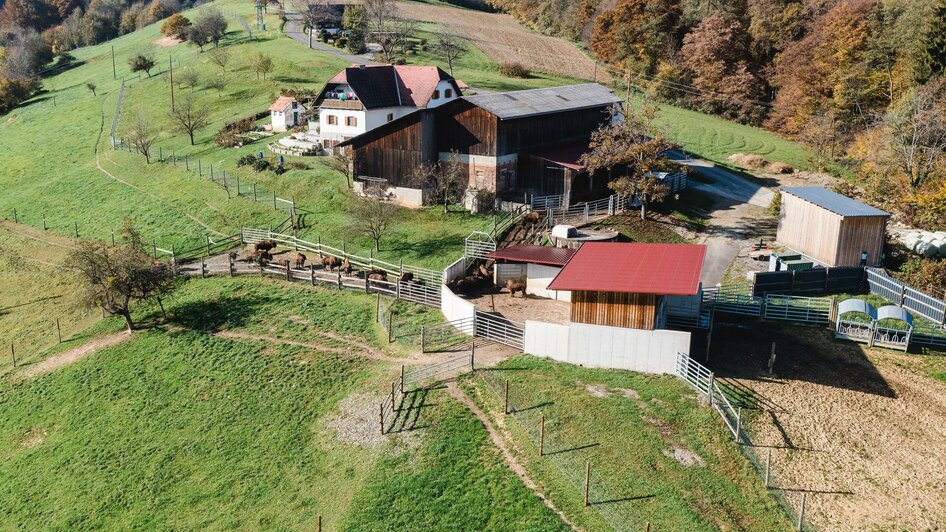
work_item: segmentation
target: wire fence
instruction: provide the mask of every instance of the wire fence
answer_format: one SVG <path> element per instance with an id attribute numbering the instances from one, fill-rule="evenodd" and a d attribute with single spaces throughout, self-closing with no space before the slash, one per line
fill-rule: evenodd
<path id="1" fill-rule="evenodd" d="M 74 313 L 64 312 L 57 317 L 47 316 L 45 321 L 31 327 L 32 331 L 26 341 L 14 341 L 5 342 L 6 356 L 0 358 L 0 369 L 14 369 L 37 362 L 42 355 L 59 345 L 73 342 L 86 338 L 90 319 L 100 311 L 105 318 L 105 311 L 95 310 L 78 310 Z"/>

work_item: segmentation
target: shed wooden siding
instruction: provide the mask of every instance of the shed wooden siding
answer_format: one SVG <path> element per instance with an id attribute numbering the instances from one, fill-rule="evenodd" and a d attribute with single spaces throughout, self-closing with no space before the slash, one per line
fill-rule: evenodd
<path id="1" fill-rule="evenodd" d="M 387 179 L 391 186 L 410 186 L 409 180 L 412 170 L 422 163 L 436 161 L 438 157 L 432 124 L 434 117 L 429 113 L 417 112 L 404 118 L 403 122 L 396 129 L 370 140 L 359 146 L 353 146 L 353 163 L 355 175 Z"/>
<path id="2" fill-rule="evenodd" d="M 498 155 L 514 154 L 518 152 L 580 139 L 589 139 L 592 133 L 611 119 L 607 106 L 597 108 L 583 109 L 500 121 L 498 130 L 497 149 Z"/>
<path id="3" fill-rule="evenodd" d="M 571 298 L 571 322 L 651 330 L 655 327 L 656 312 L 658 300 L 658 295 L 650 294 L 586 291 L 573 291 Z"/>
<path id="4" fill-rule="evenodd" d="M 457 152 L 461 154 L 488 156 L 497 156 L 497 140 L 499 119 L 494 115 L 464 100 L 456 100 L 438 108 L 438 116 L 436 125 L 438 132 L 439 152 Z"/>
<path id="5" fill-rule="evenodd" d="M 831 211 L 788 193 L 782 192 L 779 224 L 776 238 L 779 243 L 793 250 L 804 254 L 828 266 L 856 266 L 860 264 L 860 255 L 863 250 L 868 252 L 868 265 L 880 265 L 883 248 L 886 218 L 881 216 L 843 217 Z"/>

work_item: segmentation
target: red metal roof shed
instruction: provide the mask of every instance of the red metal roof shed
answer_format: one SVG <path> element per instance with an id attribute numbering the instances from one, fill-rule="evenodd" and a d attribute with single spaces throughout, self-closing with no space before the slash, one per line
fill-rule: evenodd
<path id="1" fill-rule="evenodd" d="M 555 266 L 564 266 L 572 257 L 577 251 L 573 249 L 531 245 L 518 245 L 500 249 L 485 255 L 486 258 L 506 260 L 516 262 L 521 262 L 541 264 Z"/>
<path id="2" fill-rule="evenodd" d="M 670 295 L 694 295 L 698 293 L 701 273 L 706 250 L 706 245 L 588 242 L 584 243 L 547 288 L 554 290 L 614 292 Z"/>

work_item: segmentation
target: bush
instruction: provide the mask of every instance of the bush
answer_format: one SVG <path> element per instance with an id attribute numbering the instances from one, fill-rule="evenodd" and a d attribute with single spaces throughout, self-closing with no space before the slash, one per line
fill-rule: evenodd
<path id="1" fill-rule="evenodd" d="M 255 123 L 257 119 L 254 115 L 227 124 L 215 135 L 214 140 L 215 144 L 222 147 L 230 147 L 241 146 L 244 140 L 241 134 L 251 131 L 255 128 Z"/>
<path id="2" fill-rule="evenodd" d="M 348 42 L 348 39 L 344 37 L 339 37 L 335 42 L 335 46 L 339 48 L 345 48 Z"/>
<path id="3" fill-rule="evenodd" d="M 912 257 L 901 266 L 897 277 L 905 282 L 920 290 L 938 292 L 946 289 L 946 259 L 934 259 L 919 257 Z"/>
<path id="4" fill-rule="evenodd" d="M 504 63 L 500 65 L 499 70 L 500 74 L 507 77 L 522 78 L 528 78 L 531 72 L 522 64 L 513 62 L 514 63 Z"/>
<path id="5" fill-rule="evenodd" d="M 767 213 L 773 216 L 777 217 L 780 215 L 781 203 L 781 195 L 780 191 L 776 190 L 774 195 L 767 208 Z"/>
<path id="6" fill-rule="evenodd" d="M 287 171 L 285 167 L 282 165 L 276 165 L 272 167 L 272 168 L 275 175 L 281 175 Z"/>
<path id="7" fill-rule="evenodd" d="M 249 166 L 254 165 L 257 159 L 253 154 L 247 154 L 242 156 L 238 159 L 236 163 L 238 167 Z"/>
<path id="8" fill-rule="evenodd" d="M 272 164 L 265 158 L 262 159 L 256 158 L 252 164 L 254 171 L 258 172 L 262 172 L 267 170 L 271 168 Z"/>
<path id="9" fill-rule="evenodd" d="M 476 212 L 481 213 L 492 213 L 495 209 L 495 205 L 496 195 L 493 191 L 486 189 L 478 189 L 475 194 L 475 198 Z"/>

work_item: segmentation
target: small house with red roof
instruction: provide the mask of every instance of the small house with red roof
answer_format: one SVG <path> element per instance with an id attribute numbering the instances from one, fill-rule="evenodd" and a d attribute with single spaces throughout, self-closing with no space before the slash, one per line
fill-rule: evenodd
<path id="1" fill-rule="evenodd" d="M 303 105 L 294 98 L 289 96 L 281 96 L 270 106 L 272 130 L 278 132 L 283 132 L 302 124 L 304 114 L 306 110 Z"/>
<path id="2" fill-rule="evenodd" d="M 494 283 L 498 286 L 503 287 L 508 279 L 519 279 L 525 281 L 527 294 L 534 295 L 539 297 L 569 302 L 570 292 L 550 290 L 549 285 L 575 253 L 576 249 L 523 244 L 498 249 L 485 255 L 485 258 L 495 260 L 494 275 Z"/>
<path id="3" fill-rule="evenodd" d="M 387 65 L 353 65 L 338 73 L 328 81 L 315 103 L 319 111 L 319 134 L 324 148 L 332 150 L 340 143 L 363 134 L 417 110 L 434 108 L 456 99 L 461 95 L 461 90 L 456 80 L 437 66 Z"/>
<path id="4" fill-rule="evenodd" d="M 668 298 L 698 296 L 701 290 L 700 277 L 707 246 L 687 244 L 588 242 L 582 245 L 549 285 L 548 290 L 571 291 L 570 321 L 576 323 L 649 330 L 663 327 L 666 317 Z"/>

